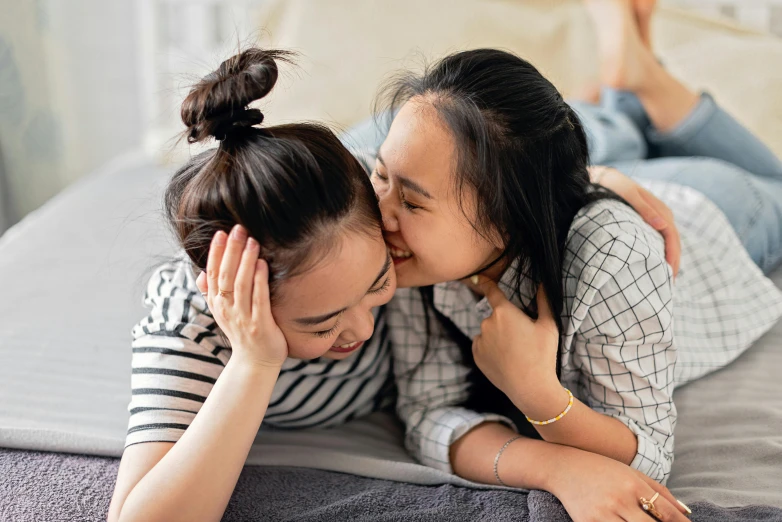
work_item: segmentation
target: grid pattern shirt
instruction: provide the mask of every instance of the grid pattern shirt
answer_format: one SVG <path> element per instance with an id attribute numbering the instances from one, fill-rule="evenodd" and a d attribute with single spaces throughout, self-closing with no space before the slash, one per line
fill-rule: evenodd
<path id="1" fill-rule="evenodd" d="M 651 182 L 646 185 L 673 210 L 682 239 L 681 269 L 675 281 L 665 259 L 663 238 L 626 205 L 610 200 L 596 202 L 578 212 L 569 232 L 564 263 L 563 353 L 561 382 L 589 407 L 624 423 L 637 436 L 637 453 L 630 466 L 661 482 L 667 481 L 673 459 L 676 409 L 671 397 L 675 387 L 729 364 L 782 316 L 782 294 L 751 260 L 724 215 L 715 205 L 693 189 L 662 182 Z M 424 304 L 417 289 L 400 289 L 388 309 L 399 395 L 398 412 L 407 425 L 406 447 L 420 462 L 451 473 L 449 446 L 476 425 L 493 419 L 514 426 L 508 418 L 471 411 L 462 406 L 468 396 L 467 372 L 459 349 L 433 317 L 430 321 L 432 335 L 425 361 L 426 331 Z M 492 312 L 485 298 L 479 301 L 461 282 L 447 282 L 433 287 L 434 306 L 471 339 L 480 332 L 480 322 Z M 535 292 L 528 280 L 517 299 L 511 289 L 514 271 L 513 265 L 500 280 L 500 289 L 518 306 L 530 303 Z"/>
<path id="2" fill-rule="evenodd" d="M 145 295 L 145 304 L 151 308 L 150 314 L 133 328 L 130 417 L 126 445 L 153 441 L 176 442 L 194 419 L 231 356 L 231 351 L 197 287 L 189 261 L 183 258 L 159 267 L 149 282 Z M 339 361 L 322 358 L 307 361 L 290 358 L 285 361 L 273 391 L 263 423 L 264 428 L 295 429 L 333 426 L 389 406 L 393 397 L 393 383 L 390 348 L 384 310 L 378 307 L 375 311 L 375 333 L 360 350 L 345 359 Z"/>

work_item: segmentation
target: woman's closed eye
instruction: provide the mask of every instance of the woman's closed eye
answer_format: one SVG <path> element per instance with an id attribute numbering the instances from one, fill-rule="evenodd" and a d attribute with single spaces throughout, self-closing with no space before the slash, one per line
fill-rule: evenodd
<path id="1" fill-rule="evenodd" d="M 325 338 L 332 336 L 337 330 L 340 324 L 340 320 L 338 319 L 335 323 L 333 327 L 327 330 L 318 331 L 312 333 L 318 337 Z"/>
<path id="2" fill-rule="evenodd" d="M 391 280 L 390 276 L 387 276 L 381 286 L 375 289 L 372 289 L 367 292 L 370 294 L 375 295 L 380 294 L 388 290 L 389 286 L 390 286 Z"/>
<path id="3" fill-rule="evenodd" d="M 332 336 L 336 332 L 340 325 L 340 321 L 338 319 L 333 327 L 327 330 L 318 331 L 312 333 L 315 335 L 322 338 L 326 338 Z M 367 292 L 370 294 L 375 295 L 383 293 L 390 287 L 391 279 L 389 275 L 378 288 L 372 289 Z"/>
<path id="4" fill-rule="evenodd" d="M 423 207 L 417 206 L 411 203 L 406 199 L 405 199 L 404 195 L 400 190 L 400 199 L 402 207 L 409 211 L 412 211 L 421 209 Z"/>
<path id="5" fill-rule="evenodd" d="M 423 208 L 423 207 L 413 204 L 405 197 L 404 191 L 400 185 L 399 190 L 399 195 L 400 203 L 402 207 L 409 211 L 413 211 L 418 210 Z M 371 176 L 384 183 L 388 183 L 388 177 L 383 175 L 376 166 L 371 175 Z"/>

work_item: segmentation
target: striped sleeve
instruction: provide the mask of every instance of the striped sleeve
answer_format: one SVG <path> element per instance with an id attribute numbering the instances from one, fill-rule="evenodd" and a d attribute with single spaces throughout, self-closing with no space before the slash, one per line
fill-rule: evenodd
<path id="1" fill-rule="evenodd" d="M 149 281 L 144 299 L 145 305 L 151 308 L 150 314 L 133 328 L 130 416 L 126 446 L 144 442 L 176 442 L 195 417 L 230 357 L 230 352 L 195 283 L 195 279 L 188 261 L 181 260 L 159 267 Z"/>

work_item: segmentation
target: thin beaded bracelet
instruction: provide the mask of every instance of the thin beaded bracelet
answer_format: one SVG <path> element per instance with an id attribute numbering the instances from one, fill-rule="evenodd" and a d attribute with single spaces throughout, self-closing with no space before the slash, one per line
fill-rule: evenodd
<path id="1" fill-rule="evenodd" d="M 567 406 L 564 411 L 555 417 L 548 420 L 542 421 L 536 421 L 525 415 L 527 421 L 534 425 L 545 425 L 553 423 L 559 420 L 565 416 L 569 412 L 573 405 L 574 401 L 574 397 L 570 390 L 566 388 L 564 388 L 567 392 L 569 396 L 569 401 Z"/>
<path id="2" fill-rule="evenodd" d="M 500 458 L 502 454 L 509 445 L 516 440 L 521 438 L 520 434 L 509 439 L 501 448 L 498 452 L 495 458 L 494 463 L 494 474 L 496 479 L 499 484 L 503 486 L 508 487 L 508 486 L 500 477 L 498 473 L 498 465 Z"/>

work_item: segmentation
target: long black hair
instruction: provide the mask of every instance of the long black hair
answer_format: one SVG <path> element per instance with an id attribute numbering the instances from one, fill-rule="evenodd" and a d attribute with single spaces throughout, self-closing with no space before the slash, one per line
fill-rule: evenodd
<path id="1" fill-rule="evenodd" d="M 539 284 L 545 289 L 560 335 L 560 353 L 563 328 L 562 317 L 564 305 L 563 266 L 568 231 L 577 211 L 598 199 L 617 196 L 591 185 L 588 170 L 588 151 L 586 135 L 580 120 L 555 87 L 530 63 L 510 53 L 493 49 L 478 49 L 449 55 L 421 74 L 403 73 L 392 80 L 381 93 L 376 111 L 384 106 L 388 114 L 395 114 L 404 103 L 415 98 L 431 105 L 453 135 L 457 156 L 454 179 L 457 196 L 463 198 L 467 190 L 476 194 L 477 207 L 472 227 L 487 239 L 493 231 L 506 241 L 499 260 L 516 269 L 512 286 L 516 298 L 522 302 L 524 281 L 531 283 L 533 291 Z M 508 414 L 515 409 L 507 398 L 489 383 L 474 365 L 470 339 L 433 307 L 431 287 L 420 289 L 426 307 L 444 330 L 459 343 L 466 363 L 473 366 L 471 406 L 479 410 L 493 409 Z M 530 317 L 537 318 L 534 299 L 523 308 Z M 557 357 L 556 372 L 561 375 L 561 357 Z"/>
<path id="2" fill-rule="evenodd" d="M 186 136 L 190 143 L 216 138 L 220 145 L 193 158 L 174 175 L 166 190 L 165 207 L 169 223 L 196 269 L 205 269 L 211 239 L 218 230 L 229 231 L 236 224 L 242 225 L 261 246 L 260 256 L 269 263 L 272 299 L 280 281 L 303 271 L 335 244 L 334 236 L 345 229 L 380 236 L 381 217 L 375 194 L 364 169 L 327 127 L 312 122 L 262 127 L 263 115 L 258 109 L 248 108 L 249 104 L 266 96 L 273 88 L 278 77 L 277 61 L 289 62 L 292 57 L 289 52 L 251 48 L 229 58 L 192 88 L 181 107 L 181 117 L 187 127 Z"/>

